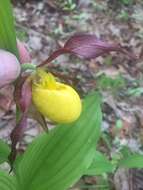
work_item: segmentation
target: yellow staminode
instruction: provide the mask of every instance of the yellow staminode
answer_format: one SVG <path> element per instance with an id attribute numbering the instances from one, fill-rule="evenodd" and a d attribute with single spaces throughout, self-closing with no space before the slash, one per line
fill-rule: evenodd
<path id="1" fill-rule="evenodd" d="M 39 71 L 38 69 L 34 79 L 32 87 L 32 96 L 33 102 L 34 104 L 41 114 L 53 121 L 59 123 L 69 123 L 74 121 L 77 120 L 80 115 L 82 107 L 80 98 L 76 91 L 71 87 L 62 83 L 56 81 L 53 75 L 44 71 L 40 69 Z"/>

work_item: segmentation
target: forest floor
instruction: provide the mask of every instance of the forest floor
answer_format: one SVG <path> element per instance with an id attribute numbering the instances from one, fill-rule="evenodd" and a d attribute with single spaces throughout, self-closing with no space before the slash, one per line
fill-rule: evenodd
<path id="1" fill-rule="evenodd" d="M 99 147 L 104 153 L 108 153 L 109 158 L 120 150 L 123 146 L 127 147 L 132 151 L 139 152 L 143 152 L 143 65 L 143 2 L 138 0 L 131 4 L 126 5 L 115 0 L 108 1 L 104 0 L 88 0 L 86 4 L 81 0 L 78 5 L 66 5 L 52 1 L 41 0 L 41 1 L 32 0 L 30 1 L 16 2 L 14 6 L 14 11 L 16 19 L 17 34 L 21 40 L 25 41 L 30 51 L 33 63 L 38 64 L 47 58 L 49 54 L 55 50 L 60 46 L 72 35 L 76 33 L 87 33 L 94 34 L 98 37 L 108 42 L 117 42 L 124 46 L 128 47 L 130 51 L 141 57 L 138 62 L 129 59 L 124 55 L 115 53 L 89 61 L 82 60 L 78 59 L 73 56 L 62 56 L 53 62 L 54 69 L 63 73 L 74 76 L 79 79 L 76 87 L 79 93 L 83 96 L 93 89 L 97 89 L 102 93 L 103 99 L 103 122 L 102 126 L 103 136 L 101 141 Z M 139 190 L 143 185 L 142 180 L 136 184 L 136 177 L 143 171 L 134 170 L 130 172 L 132 179 L 127 170 L 118 170 L 113 176 L 91 177 L 84 176 L 76 186 L 74 190 L 84 189 L 89 190 L 94 189 Z M 0 113 L 2 117 L 0 129 L 0 137 L 8 139 L 8 135 L 15 124 L 13 112 L 10 111 L 4 115 Z M 31 120 L 29 120 L 30 125 L 25 134 L 25 142 L 28 143 L 35 136 L 39 133 L 39 129 L 35 127 L 35 123 Z"/>

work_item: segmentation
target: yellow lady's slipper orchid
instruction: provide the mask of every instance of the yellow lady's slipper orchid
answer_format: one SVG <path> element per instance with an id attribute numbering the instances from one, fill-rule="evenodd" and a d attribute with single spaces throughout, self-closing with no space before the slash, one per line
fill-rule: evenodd
<path id="1" fill-rule="evenodd" d="M 41 114 L 53 121 L 59 123 L 69 123 L 75 121 L 80 115 L 82 107 L 80 98 L 76 91 L 71 87 L 62 83 L 56 81 L 53 75 L 42 70 L 38 70 L 35 76 L 35 78 L 32 87 L 32 96 L 33 102 L 34 104 Z"/>

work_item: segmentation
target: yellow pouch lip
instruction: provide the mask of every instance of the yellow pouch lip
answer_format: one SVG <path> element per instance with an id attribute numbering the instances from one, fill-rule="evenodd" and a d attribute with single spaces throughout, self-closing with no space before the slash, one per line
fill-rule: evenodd
<path id="1" fill-rule="evenodd" d="M 57 82 L 56 81 L 55 86 L 54 88 L 49 88 L 49 87 L 45 85 L 45 86 L 42 85 L 37 83 L 33 83 L 32 87 L 33 91 L 34 89 L 46 91 L 61 91 L 70 90 L 73 88 L 65 84 L 59 83 L 61 82 Z"/>
<path id="2" fill-rule="evenodd" d="M 48 118 L 52 121 L 59 123 L 70 123 L 76 120 L 80 115 L 82 108 L 82 106 L 80 98 L 77 92 L 70 86 L 66 84 L 62 83 L 56 81 L 53 75 L 44 71 L 40 71 L 40 72 L 37 79 L 36 73 L 35 76 L 35 80 L 33 77 L 32 92 L 32 96 L 33 102 L 41 114 Z M 63 112 L 58 112 L 56 111 L 60 108 L 64 109 L 65 106 L 65 113 Z M 50 111 L 51 108 L 52 110 L 55 106 L 55 112 Z M 63 105 L 60 104 L 63 102 Z M 69 111 L 69 116 L 68 114 Z"/>

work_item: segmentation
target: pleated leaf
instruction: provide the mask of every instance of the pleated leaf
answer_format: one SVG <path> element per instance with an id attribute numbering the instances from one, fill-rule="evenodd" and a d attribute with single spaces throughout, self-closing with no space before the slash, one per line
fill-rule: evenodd
<path id="1" fill-rule="evenodd" d="M 10 0 L 0 0 L 0 49 L 4 49 L 9 51 L 14 54 L 18 57 L 18 53 L 16 39 L 16 34 L 14 24 L 14 22 Z"/>
<path id="2" fill-rule="evenodd" d="M 66 190 L 78 180 L 85 172 L 90 165 L 93 159 L 95 154 L 95 150 L 97 142 L 100 136 L 100 128 L 102 116 L 100 106 L 100 99 L 98 95 L 94 93 L 86 98 L 83 102 L 83 111 L 79 119 L 75 122 L 71 124 L 63 125 L 58 126 L 54 129 L 48 134 L 44 133 L 39 136 L 30 146 L 27 150 L 22 159 L 20 163 L 17 171 L 17 175 L 19 183 L 19 189 L 22 190 L 28 189 L 29 190 Z"/>
<path id="3" fill-rule="evenodd" d="M 15 178 L 11 176 L 10 177 L 7 173 L 0 171 L 0 190 L 17 190 Z"/>
<path id="4" fill-rule="evenodd" d="M 96 150 L 95 156 L 93 160 L 93 161 L 90 166 L 87 170 L 85 174 L 86 175 L 90 175 L 94 176 L 101 175 L 104 173 L 111 172 L 114 170 L 114 167 L 108 159 L 101 153 L 97 151 Z"/>
<path id="5" fill-rule="evenodd" d="M 6 161 L 8 161 L 8 156 L 10 152 L 10 149 L 8 145 L 1 140 L 0 141 L 0 164 Z"/>

